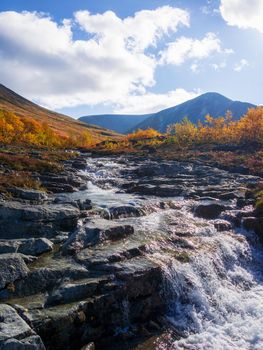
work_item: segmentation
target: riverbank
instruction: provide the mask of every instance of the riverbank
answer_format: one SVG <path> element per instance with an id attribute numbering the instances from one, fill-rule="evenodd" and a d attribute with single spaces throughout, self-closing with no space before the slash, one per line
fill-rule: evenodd
<path id="1" fill-rule="evenodd" d="M 253 208 L 254 198 L 248 188 L 254 188 L 261 178 L 254 176 L 235 173 L 198 163 L 153 159 L 147 157 L 123 156 L 108 158 L 96 158 L 85 155 L 75 155 L 61 163 L 62 170 L 58 173 L 50 171 L 44 174 L 38 173 L 39 179 L 48 191 L 18 189 L 3 197 L 0 206 L 1 229 L 0 234 L 1 283 L 0 298 L 1 326 L 4 331 L 1 339 L 2 347 L 31 344 L 35 349 L 79 349 L 86 344 L 94 343 L 97 349 L 111 349 L 112 345 L 125 344 L 126 348 L 135 349 L 146 341 L 148 348 L 175 348 L 203 331 L 208 331 L 208 323 L 214 322 L 214 331 L 218 326 L 218 322 L 230 327 L 235 327 L 217 304 L 222 297 L 213 288 L 228 280 L 227 290 L 236 288 L 252 294 L 256 280 L 248 282 L 238 273 L 230 273 L 239 268 L 253 279 L 252 271 L 261 266 L 262 261 L 254 256 L 260 255 L 261 217 Z M 253 341 L 252 335 L 246 337 L 244 349 L 251 345 Z M 222 338 L 214 336 L 219 343 L 227 335 L 227 326 L 224 334 L 218 331 Z M 237 317 L 245 312 L 239 305 L 235 311 Z M 232 336 L 228 334 L 226 342 L 233 342 Z M 209 338 L 203 337 L 209 348 Z M 258 312 L 255 317 L 263 321 Z M 258 229 L 258 237 L 252 232 Z M 224 297 L 222 301 L 226 308 Z"/>

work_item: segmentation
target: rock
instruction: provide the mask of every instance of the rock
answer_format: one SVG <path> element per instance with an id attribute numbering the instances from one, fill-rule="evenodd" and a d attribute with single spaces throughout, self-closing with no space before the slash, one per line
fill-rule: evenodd
<path id="1" fill-rule="evenodd" d="M 75 160 L 74 162 L 73 160 L 72 167 L 79 170 L 85 170 L 87 168 L 87 164 L 86 160 Z"/>
<path id="2" fill-rule="evenodd" d="M 223 211 L 227 209 L 227 207 L 221 204 L 216 203 L 212 203 L 210 204 L 201 204 L 194 208 L 194 214 L 199 217 L 207 219 L 214 219 L 218 217 Z"/>
<path id="3" fill-rule="evenodd" d="M 253 230 L 259 237 L 262 242 L 263 242 L 263 217 L 247 217 L 243 219 L 243 225 L 245 229 L 249 230 Z"/>
<path id="4" fill-rule="evenodd" d="M 14 253 L 17 252 L 20 244 L 21 243 L 17 240 L 0 240 L 0 254 Z"/>
<path id="5" fill-rule="evenodd" d="M 20 188 L 12 188 L 8 190 L 16 197 L 27 200 L 32 201 L 43 201 L 48 199 L 48 197 L 46 193 L 42 191 L 34 190 L 31 189 L 31 190 Z"/>
<path id="6" fill-rule="evenodd" d="M 115 219 L 131 217 L 139 217 L 145 214 L 143 210 L 143 209 L 135 207 L 136 206 L 127 205 L 126 206 L 114 207 L 113 207 L 109 209 L 111 219 Z"/>
<path id="7" fill-rule="evenodd" d="M 74 283 L 70 282 L 62 284 L 59 288 L 52 291 L 47 298 L 45 305 L 49 306 L 53 305 L 57 305 L 61 304 L 70 303 L 74 301 L 83 300 L 96 295 L 100 292 L 102 292 L 105 290 L 109 291 L 109 287 L 107 288 L 103 288 L 106 283 L 112 280 L 112 278 L 105 278 L 92 278 L 76 281 Z M 115 285 L 111 287 L 112 289 Z"/>
<path id="8" fill-rule="evenodd" d="M 1 345 L 0 346 L 0 350 L 44 350 L 46 349 L 40 337 L 36 335 L 34 335 L 20 340 L 12 338 L 7 340 Z"/>
<path id="9" fill-rule="evenodd" d="M 31 238 L 33 239 L 22 240 L 20 246 L 19 244 L 18 252 L 22 254 L 29 255 L 37 256 L 50 251 L 53 249 L 53 243 L 49 240 L 46 238 Z"/>
<path id="10" fill-rule="evenodd" d="M 0 289 L 4 289 L 7 284 L 12 283 L 17 280 L 26 277 L 29 271 L 23 259 L 22 258 L 19 254 L 2 254 L 4 255 L 0 255 Z"/>
<path id="11" fill-rule="evenodd" d="M 71 281 L 89 277 L 89 273 L 85 267 L 78 265 L 72 261 L 68 261 L 68 266 L 64 261 L 59 261 L 58 266 L 50 267 L 41 267 L 37 269 L 33 270 L 28 273 L 28 276 L 14 283 L 16 289 L 12 292 L 5 290 L 1 293 L 0 291 L 0 299 L 7 299 L 11 297 L 19 297 L 32 295 L 45 292 L 60 285 L 63 280 L 71 280 Z"/>
<path id="12" fill-rule="evenodd" d="M 46 204 L 30 205 L 14 201 L 7 201 L 0 204 L 0 238 L 5 239 L 25 238 L 38 236 L 47 237 L 53 236 L 60 231 L 75 229 L 80 213 L 79 209 L 68 204 Z"/>
<path id="13" fill-rule="evenodd" d="M 70 254 L 75 253 L 87 247 L 92 246 L 104 241 L 108 240 L 115 241 L 126 237 L 134 233 L 134 228 L 130 225 L 121 225 L 118 223 L 102 219 L 97 220 L 89 223 L 85 226 L 79 227 L 69 238 L 62 247 L 62 252 L 65 254 Z"/>
<path id="14" fill-rule="evenodd" d="M 214 225 L 218 232 L 224 231 L 228 231 L 232 229 L 232 224 L 229 222 L 225 220 L 218 220 L 214 222 Z"/>
<path id="15" fill-rule="evenodd" d="M 93 342 L 91 343 L 90 343 L 82 347 L 81 350 L 96 350 L 95 345 Z"/>
<path id="16" fill-rule="evenodd" d="M 88 210 L 92 209 L 91 199 L 90 201 L 89 199 L 81 200 L 79 199 L 77 202 L 77 204 L 80 210 Z"/>
<path id="17" fill-rule="evenodd" d="M 4 304 L 0 304 L 0 342 L 13 338 L 19 337 L 20 338 L 24 338 L 34 334 L 32 330 L 29 326 L 17 313 L 11 306 Z"/>

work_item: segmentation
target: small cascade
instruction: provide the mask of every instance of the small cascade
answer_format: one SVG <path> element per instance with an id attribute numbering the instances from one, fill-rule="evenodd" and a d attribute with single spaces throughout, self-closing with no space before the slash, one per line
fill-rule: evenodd
<path id="1" fill-rule="evenodd" d="M 252 349 L 259 350 L 263 348 L 263 335 L 260 331 L 263 327 L 263 255 L 257 246 L 251 248 L 246 239 L 239 236 L 221 234 L 212 238 L 209 247 L 191 256 L 190 262 L 182 264 L 168 256 L 156 253 L 153 260 L 161 265 L 164 275 L 164 283 L 163 292 L 168 302 L 167 318 L 171 324 L 183 337 L 179 340 L 175 341 L 170 348 L 175 349 L 204 350 L 208 349 L 219 350 Z M 159 349 L 166 349 L 164 344 L 159 344 Z"/>

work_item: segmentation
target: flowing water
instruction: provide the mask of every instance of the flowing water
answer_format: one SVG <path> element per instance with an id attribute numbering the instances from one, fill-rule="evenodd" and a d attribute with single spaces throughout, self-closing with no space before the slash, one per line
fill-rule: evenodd
<path id="1" fill-rule="evenodd" d="M 88 198 L 99 207 L 108 208 L 118 205 L 131 205 L 151 208 L 146 216 L 124 219 L 137 227 L 135 235 L 132 239 L 147 242 L 146 256 L 162 267 L 163 275 L 163 293 L 168 302 L 166 318 L 170 325 L 180 335 L 178 339 L 173 337 L 173 332 L 156 340 L 148 349 L 170 350 L 174 349 L 203 350 L 263 350 L 263 249 L 254 233 L 235 228 L 220 232 L 215 229 L 214 220 L 207 220 L 195 217 L 190 209 L 196 204 L 195 199 L 184 199 L 180 197 L 165 198 L 173 204 L 164 210 L 155 208 L 157 197 L 143 196 L 125 193 L 119 190 L 123 180 L 121 173 L 123 165 L 117 162 L 104 159 L 99 161 L 91 159 L 88 162 L 89 185 L 87 190 L 74 194 L 75 197 Z M 123 305 L 127 313 L 128 303 Z M 131 163 L 128 169 L 134 169 Z M 248 207 L 242 210 L 252 210 Z"/>

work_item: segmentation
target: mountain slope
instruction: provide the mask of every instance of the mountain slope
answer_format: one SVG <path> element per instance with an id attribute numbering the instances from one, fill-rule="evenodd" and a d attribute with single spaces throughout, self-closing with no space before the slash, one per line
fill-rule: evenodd
<path id="1" fill-rule="evenodd" d="M 249 108 L 255 107 L 255 105 L 248 103 L 236 101 L 233 101 L 217 93 L 206 93 L 202 95 L 171 108 L 166 109 L 154 114 L 140 123 L 129 131 L 133 131 L 139 128 L 142 129 L 153 128 L 161 132 L 165 132 L 168 125 L 181 121 L 185 116 L 192 122 L 197 124 L 198 120 L 203 121 L 206 115 L 210 114 L 214 117 L 223 116 L 228 110 L 232 112 L 233 116 L 233 119 L 239 119 L 242 115 L 246 113 Z"/>
<path id="2" fill-rule="evenodd" d="M 129 130 L 133 128 L 138 124 L 142 122 L 146 119 L 150 117 L 152 114 L 140 115 L 129 115 L 109 114 L 104 114 L 106 115 L 84 116 L 79 118 L 79 120 L 83 122 L 100 126 L 109 129 L 113 130 L 120 133 L 125 133 Z"/>
<path id="3" fill-rule="evenodd" d="M 15 113 L 18 116 L 22 118 L 29 118 L 33 119 L 42 123 L 46 123 L 58 134 L 62 136 L 79 135 L 86 130 L 90 132 L 95 139 L 100 139 L 106 137 L 113 137 L 117 136 L 114 132 L 92 125 L 92 126 L 69 117 L 49 110 L 39 106 L 36 104 L 24 98 L 13 91 L 4 86 L 5 85 L 0 84 L 0 109 Z"/>

